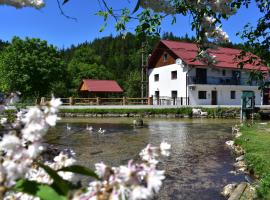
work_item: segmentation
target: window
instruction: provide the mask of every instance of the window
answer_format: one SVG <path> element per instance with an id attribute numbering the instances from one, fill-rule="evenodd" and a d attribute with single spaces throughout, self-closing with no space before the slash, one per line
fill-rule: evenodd
<path id="1" fill-rule="evenodd" d="M 171 91 L 171 97 L 173 98 L 177 98 L 177 91 Z"/>
<path id="2" fill-rule="evenodd" d="M 235 91 L 231 91 L 231 95 L 230 93 L 231 99 L 235 99 L 236 97 L 236 92 Z"/>
<path id="3" fill-rule="evenodd" d="M 155 97 L 158 98 L 159 98 L 159 91 L 155 91 Z"/>
<path id="4" fill-rule="evenodd" d="M 155 74 L 154 76 L 154 80 L 155 82 L 159 81 L 159 74 Z"/>
<path id="5" fill-rule="evenodd" d="M 177 79 L 177 71 L 171 71 L 171 78 L 172 80 Z"/>
<path id="6" fill-rule="evenodd" d="M 163 56 L 163 62 L 167 62 L 168 60 L 168 54 L 166 52 Z"/>
<path id="7" fill-rule="evenodd" d="M 225 76 L 226 76 L 226 70 L 222 70 L 222 75 Z"/>
<path id="8" fill-rule="evenodd" d="M 207 92 L 205 91 L 198 91 L 198 98 L 201 99 L 206 99 Z"/>

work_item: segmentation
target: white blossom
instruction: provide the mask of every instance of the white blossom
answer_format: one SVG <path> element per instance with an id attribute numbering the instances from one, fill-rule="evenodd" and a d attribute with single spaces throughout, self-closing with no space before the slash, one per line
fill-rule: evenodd
<path id="1" fill-rule="evenodd" d="M 164 180 L 165 179 L 164 172 L 165 171 L 152 169 L 147 175 L 147 186 L 150 191 L 154 191 L 156 193 L 159 191 L 162 184 L 162 180 Z"/>
<path id="2" fill-rule="evenodd" d="M 108 168 L 107 167 L 103 162 L 99 163 L 96 163 L 95 166 L 96 170 L 95 171 L 99 177 L 104 177 L 106 173 Z"/>
<path id="3" fill-rule="evenodd" d="M 6 152 L 8 156 L 9 156 L 17 152 L 17 149 L 21 146 L 21 142 L 20 140 L 17 136 L 9 134 L 5 134 L 0 142 L 0 150 L 2 150 Z"/>
<path id="4" fill-rule="evenodd" d="M 33 7 L 38 9 L 43 7 L 45 4 L 43 0 L 0 0 L 0 6 L 1 4 L 6 5 L 13 6 L 17 8 L 28 7 Z"/>

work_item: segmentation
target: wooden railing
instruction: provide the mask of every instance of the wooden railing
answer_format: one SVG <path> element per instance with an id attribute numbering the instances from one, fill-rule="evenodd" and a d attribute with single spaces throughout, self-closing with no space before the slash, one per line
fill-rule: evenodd
<path id="1" fill-rule="evenodd" d="M 60 98 L 62 102 L 62 105 L 153 105 L 153 99 L 152 97 L 146 98 L 131 98 L 127 97 L 117 98 L 98 98 L 100 97 L 94 98 L 78 98 L 70 97 L 68 98 Z M 49 100 L 50 102 L 50 98 L 42 97 L 39 103 L 41 105 L 45 105 Z"/>
<path id="2" fill-rule="evenodd" d="M 188 105 L 190 104 L 189 99 L 188 97 L 180 97 L 176 98 L 166 97 L 152 98 L 154 97 L 142 98 L 131 98 L 127 97 L 115 98 L 102 98 L 98 97 L 94 98 L 80 98 L 70 97 L 68 98 L 60 98 L 62 102 L 62 105 L 85 105 L 89 106 L 94 105 L 176 105 L 180 106 L 184 105 Z M 49 100 L 50 102 L 50 98 L 42 97 L 40 101 L 35 101 L 38 103 L 36 104 L 45 105 Z"/>

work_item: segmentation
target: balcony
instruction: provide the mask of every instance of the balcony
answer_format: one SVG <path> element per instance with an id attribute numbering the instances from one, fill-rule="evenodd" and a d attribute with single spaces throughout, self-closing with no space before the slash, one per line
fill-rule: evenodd
<path id="1" fill-rule="evenodd" d="M 242 78 L 238 79 L 230 77 L 209 77 L 209 76 L 205 79 L 199 78 L 195 76 L 189 76 L 188 79 L 188 84 L 190 85 L 197 84 L 201 84 L 218 85 L 242 85 L 249 86 L 247 85 L 253 86 L 257 86 L 256 82 L 254 81 L 250 84 L 248 83 L 248 79 L 246 78 L 247 79 Z"/>

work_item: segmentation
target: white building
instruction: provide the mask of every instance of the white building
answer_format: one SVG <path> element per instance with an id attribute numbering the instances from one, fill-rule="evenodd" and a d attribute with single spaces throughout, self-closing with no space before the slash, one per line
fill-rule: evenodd
<path id="1" fill-rule="evenodd" d="M 240 54 L 241 50 L 229 48 L 219 48 L 215 50 L 211 50 L 209 54 L 216 56 L 216 62 L 213 66 L 208 66 L 204 63 L 194 59 L 197 54 L 197 48 L 196 44 L 184 42 L 180 42 L 161 40 L 154 50 L 149 60 L 149 66 L 148 70 L 149 78 L 149 96 L 154 96 L 154 102 L 161 104 L 194 105 L 241 105 L 241 96 L 243 91 L 253 91 L 255 95 L 255 104 L 260 105 L 262 100 L 260 91 L 256 82 L 248 83 L 249 74 L 251 70 L 259 70 L 268 75 L 267 67 L 247 64 L 242 69 L 237 65 L 241 60 L 236 60 L 236 56 Z M 250 53 L 245 56 L 255 56 Z"/>

